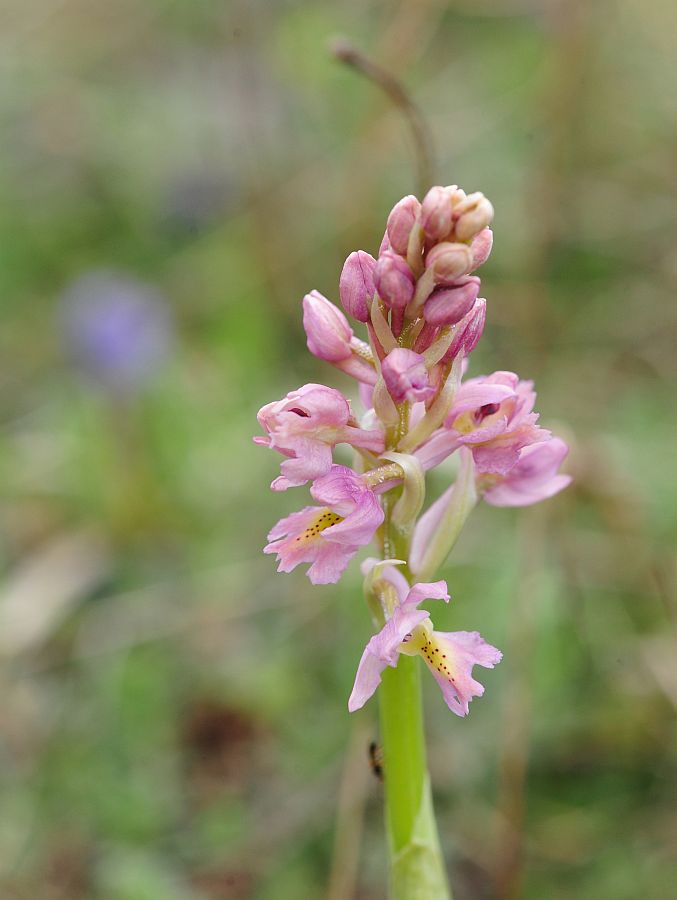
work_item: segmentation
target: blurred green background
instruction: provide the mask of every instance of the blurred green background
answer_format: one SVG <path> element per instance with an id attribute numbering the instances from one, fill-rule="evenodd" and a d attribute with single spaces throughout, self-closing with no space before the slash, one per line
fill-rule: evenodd
<path id="1" fill-rule="evenodd" d="M 356 247 L 377 251 L 389 207 L 414 188 L 411 154 L 402 122 L 380 93 L 329 57 L 327 41 L 343 33 L 404 80 L 430 123 L 438 150 L 438 180 L 485 192 L 496 206 L 494 253 L 482 272 L 489 322 L 470 372 L 511 369 L 536 380 L 542 421 L 571 440 L 574 487 L 548 503 L 524 511 L 479 508 L 444 571 L 456 602 L 438 618 L 448 629 L 476 628 L 506 652 L 502 666 L 481 676 L 488 690 L 465 721 L 449 715 L 431 679 L 426 696 L 432 770 L 444 846 L 458 899 L 668 900 L 677 896 L 677 730 L 675 393 L 677 320 L 676 287 L 677 7 L 668 0 L 639 4 L 629 0 L 455 0 L 266 2 L 4 0 L 0 40 L 0 462 L 3 480 L 0 669 L 0 896 L 5 900 L 385 900 L 380 785 L 368 770 L 367 745 L 377 737 L 376 703 L 350 719 L 345 704 L 369 626 L 356 565 L 338 587 L 311 588 L 301 571 L 281 576 L 260 550 L 274 521 L 306 502 L 305 489 L 275 496 L 268 489 L 280 459 L 251 443 L 258 407 L 309 380 L 354 389 L 306 352 L 300 314 L 301 295 L 316 287 L 335 301 L 342 259 Z"/>

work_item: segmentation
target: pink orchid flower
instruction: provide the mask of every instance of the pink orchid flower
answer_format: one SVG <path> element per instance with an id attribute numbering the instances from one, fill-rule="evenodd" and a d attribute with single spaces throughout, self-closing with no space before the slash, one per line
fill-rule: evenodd
<path id="1" fill-rule="evenodd" d="M 522 448 L 530 444 L 547 439 L 551 435 L 547 430 L 537 427 L 538 415 L 533 410 L 536 397 L 532 381 L 522 381 L 515 373 L 500 371 L 486 377 L 471 379 L 463 385 L 445 424 L 458 435 L 459 444 L 471 447 L 475 464 L 479 471 L 506 475 L 517 462 Z"/>
<path id="2" fill-rule="evenodd" d="M 434 467 L 461 446 L 467 446 L 471 449 L 475 465 L 479 472 L 505 476 L 518 461 L 523 447 L 550 439 L 551 433 L 537 425 L 538 414 L 533 411 L 536 395 L 533 389 L 533 382 L 520 380 L 514 372 L 499 371 L 490 375 L 471 379 L 461 385 L 451 410 L 445 421 L 445 427 L 437 432 L 416 452 L 425 470 Z"/>
<path id="3" fill-rule="evenodd" d="M 309 506 L 280 520 L 268 535 L 269 544 L 264 548 L 264 552 L 277 554 L 279 572 L 289 572 L 302 563 L 312 563 L 306 573 L 313 584 L 336 583 L 359 548 L 369 543 L 384 519 L 384 513 L 375 494 L 354 471 L 345 466 L 333 465 L 327 474 L 315 480 L 311 488 L 311 495 L 321 506 Z"/>
<path id="4" fill-rule="evenodd" d="M 320 384 L 311 383 L 291 392 L 282 400 L 270 403 L 260 409 L 257 419 L 268 435 L 255 437 L 254 442 L 277 450 L 289 458 L 281 464 L 281 475 L 272 482 L 272 490 L 283 491 L 290 487 L 302 485 L 329 472 L 332 464 L 332 448 L 339 443 L 346 443 L 381 454 L 384 449 L 384 436 L 382 430 L 365 430 L 359 427 L 352 416 L 349 402 L 339 391 Z"/>
<path id="5" fill-rule="evenodd" d="M 410 588 L 404 576 L 392 566 L 385 566 L 380 575 L 395 587 L 400 601 L 379 633 L 370 638 L 361 658 L 348 706 L 350 712 L 360 709 L 374 693 L 381 681 L 381 674 L 387 666 L 396 667 L 400 653 L 421 656 L 441 689 L 445 702 L 451 711 L 462 717 L 468 714 L 470 701 L 484 693 L 484 686 L 471 677 L 474 665 L 492 668 L 501 660 L 502 654 L 498 649 L 484 641 L 478 632 L 456 632 L 448 633 L 435 631 L 427 612 L 417 608 L 425 599 L 449 600 L 446 582 L 419 583 Z"/>

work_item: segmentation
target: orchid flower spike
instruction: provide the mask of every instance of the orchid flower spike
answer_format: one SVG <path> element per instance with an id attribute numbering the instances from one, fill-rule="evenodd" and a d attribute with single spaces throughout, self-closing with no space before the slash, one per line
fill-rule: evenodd
<path id="1" fill-rule="evenodd" d="M 365 410 L 361 418 L 354 414 L 349 399 L 333 387 L 311 382 L 260 409 L 258 418 L 264 434 L 253 439 L 285 457 L 271 489 L 281 491 L 311 483 L 310 493 L 317 503 L 285 517 L 271 530 L 265 552 L 277 555 L 278 571 L 289 572 L 303 562 L 312 583 L 336 583 L 357 551 L 378 535 L 384 557 L 401 556 L 420 582 L 411 588 L 393 565 L 379 564 L 391 585 L 380 600 L 370 591 L 369 602 L 384 628 L 367 643 L 349 707 L 358 709 L 373 692 L 385 666 L 396 666 L 400 655 L 421 655 L 442 688 L 447 703 L 459 716 L 467 713 L 469 700 L 483 691 L 471 675 L 473 665 L 493 666 L 501 655 L 474 632 L 438 633 L 420 604 L 423 599 L 448 599 L 444 582 L 429 581 L 446 558 L 480 498 L 495 506 L 523 506 L 554 496 L 571 482 L 570 476 L 558 473 L 568 447 L 538 423 L 533 384 L 506 370 L 464 380 L 469 359 L 483 333 L 488 310 L 477 271 L 488 260 L 492 247 L 493 204 L 480 192 L 467 193 L 456 185 L 432 187 L 421 201 L 409 195 L 392 207 L 377 258 L 361 249 L 348 254 L 337 285 L 343 309 L 364 329 L 368 342 L 355 335 L 345 313 L 316 290 L 303 297 L 303 320 L 309 352 L 356 380 Z M 425 473 L 452 456 L 460 463 L 434 503 L 425 503 Z M 336 464 L 333 451 L 341 443 L 356 451 L 354 468 Z"/>
<path id="2" fill-rule="evenodd" d="M 448 897 L 433 815 L 424 753 L 419 752 L 421 710 L 416 657 L 422 658 L 454 715 L 466 717 L 471 700 L 484 694 L 484 686 L 472 676 L 475 667 L 493 668 L 503 656 L 476 631 L 438 632 L 422 602 L 430 600 L 450 601 L 446 581 L 434 580 L 480 499 L 494 506 L 525 506 L 555 495 L 572 481 L 558 470 L 567 453 L 567 445 L 539 423 L 533 384 L 506 370 L 470 379 L 465 376 L 487 321 L 488 308 L 478 271 L 489 259 L 493 241 L 493 205 L 483 194 L 451 186 L 433 186 L 421 201 L 410 194 L 392 207 L 376 258 L 364 250 L 351 251 L 340 274 L 338 291 L 343 311 L 314 289 L 303 298 L 303 321 L 310 353 L 354 379 L 364 413 L 355 413 L 346 395 L 332 387 L 312 382 L 261 408 L 257 417 L 264 432 L 253 440 L 282 454 L 280 473 L 271 486 L 275 492 L 309 484 L 314 503 L 282 518 L 270 531 L 264 553 L 277 555 L 278 572 L 290 572 L 303 563 L 312 584 L 337 583 L 358 551 L 377 537 L 382 557 L 364 562 L 364 596 L 375 631 L 362 652 L 348 704 L 350 712 L 360 709 L 379 687 L 393 896 Z M 442 484 L 436 500 L 426 503 L 426 473 L 452 457 L 457 464 L 439 472 Z M 334 453 L 339 444 L 354 450 L 353 468 L 336 463 Z M 336 55 L 357 65 L 358 52 L 341 45 Z M 344 311 L 364 334 L 357 337 Z"/>

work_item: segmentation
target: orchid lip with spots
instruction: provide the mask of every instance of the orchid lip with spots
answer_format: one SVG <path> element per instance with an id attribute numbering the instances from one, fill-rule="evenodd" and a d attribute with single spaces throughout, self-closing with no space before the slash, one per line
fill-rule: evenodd
<path id="1" fill-rule="evenodd" d="M 485 686 L 473 676 L 474 667 L 494 668 L 502 653 L 476 631 L 440 631 L 432 623 L 437 614 L 420 607 L 425 600 L 450 600 L 446 581 L 435 579 L 475 506 L 484 499 L 491 506 L 525 506 L 550 498 L 567 487 L 572 478 L 558 471 L 568 452 L 567 444 L 539 422 L 533 383 L 510 371 L 464 377 L 491 310 L 481 292 L 480 268 L 489 260 L 493 242 L 493 206 L 482 193 L 435 185 L 421 202 L 410 194 L 393 206 L 377 256 L 355 249 L 346 260 L 337 290 L 344 310 L 365 333 L 358 337 L 344 312 L 315 289 L 303 298 L 303 320 L 309 352 L 351 378 L 364 407 L 360 414 L 335 387 L 309 383 L 262 407 L 257 417 L 264 433 L 253 440 L 285 457 L 271 486 L 276 492 L 309 485 L 315 503 L 283 517 L 270 531 L 264 553 L 277 555 L 278 571 L 288 573 L 303 563 L 312 584 L 336 584 L 360 549 L 376 540 L 382 557 L 364 563 L 364 592 L 375 628 L 362 653 L 347 708 L 354 713 L 377 691 L 381 702 L 388 818 L 392 846 L 404 853 L 409 839 L 421 850 L 414 830 L 427 820 L 431 866 L 440 866 L 431 804 L 424 799 L 427 781 L 417 682 L 420 658 L 439 688 L 449 710 L 461 718 L 468 714 L 471 700 L 483 696 Z M 426 474 L 452 458 L 458 459 L 456 480 L 447 479 L 436 499 L 426 501 Z M 425 809 L 411 808 L 410 795 L 399 783 L 414 770 Z M 353 450 L 352 466 L 338 463 L 334 454 Z M 420 894 L 421 898 L 448 896 L 441 877 L 436 892 Z M 403 708 L 413 711 L 410 719 L 403 719 Z"/>
<path id="2" fill-rule="evenodd" d="M 334 465 L 327 474 L 315 480 L 310 493 L 323 506 L 311 506 L 284 518 L 268 534 L 269 542 L 263 552 L 277 554 L 279 564 L 278 571 L 289 572 L 302 563 L 311 563 L 308 576 L 313 584 L 336 583 L 360 546 L 368 544 L 383 521 L 384 513 L 373 491 L 355 472 L 344 466 Z"/>
<path id="3" fill-rule="evenodd" d="M 471 676 L 473 665 L 492 667 L 500 661 L 502 653 L 485 642 L 477 632 L 444 633 L 435 631 L 427 612 L 418 608 L 426 599 L 440 599 L 450 602 L 446 582 L 417 583 L 410 588 L 405 578 L 395 568 L 387 567 L 382 577 L 394 587 L 398 597 L 398 602 L 380 632 L 369 640 L 358 667 L 354 687 L 348 703 L 350 712 L 359 709 L 375 691 L 381 679 L 381 674 L 387 666 L 396 666 L 400 654 L 419 656 L 423 659 L 442 692 L 445 701 L 450 710 L 461 717 L 467 715 L 471 698 L 483 695 L 484 687 Z"/>

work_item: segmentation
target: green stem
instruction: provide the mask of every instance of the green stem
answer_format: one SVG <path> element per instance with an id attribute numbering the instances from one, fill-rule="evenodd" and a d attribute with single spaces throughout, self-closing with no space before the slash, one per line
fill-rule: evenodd
<path id="1" fill-rule="evenodd" d="M 384 761 L 385 815 L 390 855 L 389 876 L 390 900 L 451 900 L 434 814 L 427 766 L 420 677 L 419 658 L 401 654 L 396 668 L 385 668 L 379 689 L 381 734 Z M 406 556 L 408 549 L 392 524 L 390 503 L 386 503 L 384 542 L 389 548 Z M 402 571 L 409 575 L 405 566 Z"/>
<path id="2" fill-rule="evenodd" d="M 389 876 L 391 900 L 450 900 L 443 858 L 440 850 L 427 770 L 420 684 L 420 666 L 418 658 L 401 655 L 396 669 L 388 668 L 384 671 L 380 688 L 381 731 L 384 759 L 384 780 L 386 800 L 386 821 L 390 852 L 390 867 Z"/>

